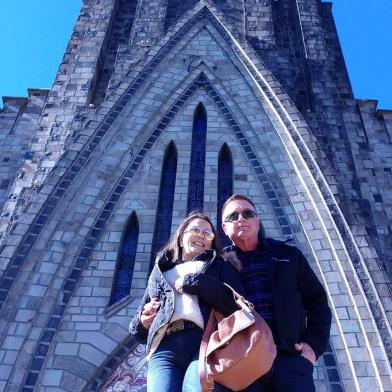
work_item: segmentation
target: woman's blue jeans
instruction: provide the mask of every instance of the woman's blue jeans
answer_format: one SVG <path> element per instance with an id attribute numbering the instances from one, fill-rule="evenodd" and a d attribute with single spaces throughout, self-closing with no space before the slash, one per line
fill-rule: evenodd
<path id="1" fill-rule="evenodd" d="M 148 363 L 147 388 L 147 392 L 201 392 L 201 388 L 198 373 L 198 362 L 199 350 L 203 331 L 199 328 L 191 328 L 176 332 L 164 336 L 157 349 L 152 355 Z"/>

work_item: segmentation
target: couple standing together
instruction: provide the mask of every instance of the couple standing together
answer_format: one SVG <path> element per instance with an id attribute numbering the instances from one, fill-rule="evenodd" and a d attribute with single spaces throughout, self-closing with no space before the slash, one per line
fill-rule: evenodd
<path id="1" fill-rule="evenodd" d="M 253 202 L 245 196 L 233 195 L 224 204 L 222 210 L 222 227 L 233 244 L 221 251 L 216 231 L 208 217 L 198 213 L 191 214 L 180 225 L 171 239 L 159 254 L 148 281 L 148 285 L 140 305 L 130 325 L 130 332 L 140 341 L 147 344 L 148 361 L 147 392 L 201 392 L 198 374 L 198 358 L 201 339 L 212 307 L 227 316 L 237 310 L 232 291 L 222 283 L 227 283 L 254 305 L 255 310 L 265 319 L 271 329 L 278 352 L 271 370 L 243 391 L 252 392 L 276 391 L 283 392 L 299 392 L 314 391 L 313 366 L 317 358 L 323 353 L 328 340 L 331 322 L 331 315 L 325 291 L 304 257 L 298 249 L 275 240 L 263 237 L 263 230 Z M 215 384 L 214 391 L 228 391 L 222 386 Z"/>

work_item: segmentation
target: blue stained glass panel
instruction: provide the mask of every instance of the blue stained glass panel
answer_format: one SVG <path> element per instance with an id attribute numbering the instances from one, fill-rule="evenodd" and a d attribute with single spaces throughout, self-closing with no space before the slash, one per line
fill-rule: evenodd
<path id="1" fill-rule="evenodd" d="M 230 240 L 228 238 L 224 233 L 222 226 L 221 214 L 223 205 L 228 198 L 233 194 L 233 165 L 232 156 L 229 148 L 226 143 L 222 147 L 219 153 L 218 160 L 218 182 L 217 205 L 217 227 L 221 242 L 224 247 L 230 244 Z"/>
<path id="2" fill-rule="evenodd" d="M 194 210 L 203 210 L 204 190 L 205 164 L 206 145 L 207 125 L 207 113 L 202 103 L 199 103 L 195 110 L 194 114 L 192 138 L 191 156 L 189 178 L 187 208 L 187 214 Z"/>
<path id="3" fill-rule="evenodd" d="M 139 228 L 137 217 L 135 212 L 133 212 L 130 217 L 123 235 L 115 273 L 110 305 L 118 301 L 126 296 L 130 293 L 135 260 L 138 242 Z"/>
<path id="4" fill-rule="evenodd" d="M 171 231 L 173 206 L 174 199 L 177 165 L 177 150 L 174 143 L 172 141 L 166 149 L 162 170 L 159 194 L 157 208 L 151 255 L 151 269 L 153 265 L 157 254 L 169 240 Z"/>

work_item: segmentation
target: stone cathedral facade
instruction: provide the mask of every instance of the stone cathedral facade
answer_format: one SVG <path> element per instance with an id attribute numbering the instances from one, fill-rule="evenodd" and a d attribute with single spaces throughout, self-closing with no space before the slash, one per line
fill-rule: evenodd
<path id="1" fill-rule="evenodd" d="M 327 352 L 319 359 L 314 371 L 317 391 L 392 391 L 391 277 L 392 273 L 392 111 L 377 110 L 377 101 L 354 99 L 331 12 L 332 3 L 309 0 L 85 0 L 51 90 L 29 89 L 28 98 L 5 97 L 0 117 L 0 391 L 145 391 L 146 368 L 143 348 L 128 335 L 128 325 L 143 293 L 154 256 L 189 210 L 202 207 L 218 225 L 221 205 L 232 192 L 249 195 L 255 202 L 268 236 L 289 240 L 303 251 L 326 289 L 333 313 L 333 324 Z"/>

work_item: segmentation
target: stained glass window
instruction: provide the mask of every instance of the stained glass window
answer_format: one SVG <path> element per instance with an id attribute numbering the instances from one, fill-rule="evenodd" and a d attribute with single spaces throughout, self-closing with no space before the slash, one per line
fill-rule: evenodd
<path id="1" fill-rule="evenodd" d="M 145 345 L 137 345 L 123 362 L 119 365 L 101 388 L 99 388 L 99 392 L 146 392 L 147 374 L 147 366 L 145 349 Z M 94 389 L 90 388 L 89 391 Z"/>
<path id="2" fill-rule="evenodd" d="M 152 246 L 151 257 L 151 265 L 152 267 L 157 254 L 170 238 L 175 187 L 177 164 L 177 150 L 174 142 L 171 142 L 166 150 L 163 163 L 158 201 Z"/>
<path id="3" fill-rule="evenodd" d="M 223 246 L 226 246 L 230 244 L 230 241 L 223 231 L 221 224 L 222 223 L 221 219 L 222 207 L 224 203 L 233 193 L 233 165 L 232 156 L 229 148 L 226 143 L 224 143 L 219 153 L 218 160 L 218 181 L 217 204 L 217 226 L 219 235 Z"/>
<path id="4" fill-rule="evenodd" d="M 188 191 L 187 213 L 188 213 L 194 210 L 203 210 L 204 188 L 205 164 L 206 145 L 207 123 L 207 113 L 202 103 L 199 103 L 195 110 L 194 114 L 193 125 L 191 155 Z"/>
<path id="5" fill-rule="evenodd" d="M 118 257 L 111 296 L 110 305 L 118 301 L 129 294 L 131 287 L 133 272 L 137 248 L 139 231 L 139 226 L 137 217 L 135 212 L 132 212 L 125 227 Z"/>

